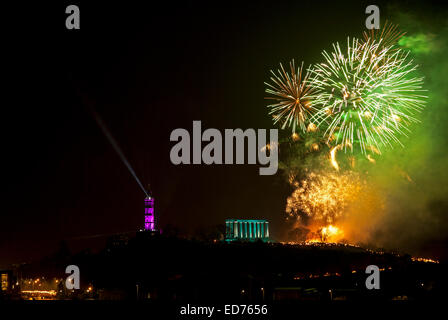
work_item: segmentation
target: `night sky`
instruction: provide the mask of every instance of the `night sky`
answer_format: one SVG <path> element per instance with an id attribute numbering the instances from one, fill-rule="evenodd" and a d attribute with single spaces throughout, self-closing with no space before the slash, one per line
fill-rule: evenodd
<path id="1" fill-rule="evenodd" d="M 161 225 L 173 224 L 186 233 L 224 223 L 224 218 L 264 218 L 270 220 L 273 238 L 280 238 L 285 230 L 284 213 L 286 198 L 291 191 L 280 171 L 275 176 L 259 176 L 259 165 L 172 165 L 168 156 L 173 143 L 169 141 L 170 132 L 178 127 L 192 131 L 192 120 L 201 120 L 203 129 L 208 128 L 274 128 L 267 112 L 263 82 L 268 80 L 269 70 L 292 59 L 314 63 L 320 56 L 320 51 L 334 41 L 343 41 L 347 35 L 360 36 L 364 28 L 366 1 L 354 1 L 343 6 L 337 1 L 246 2 L 212 1 L 213 5 L 195 1 L 148 3 L 145 7 L 141 3 L 77 1 L 51 4 L 16 5 L 4 11 L 7 33 L 2 46 L 6 52 L 3 71 L 2 136 L 3 179 L 4 185 L 0 229 L 0 266 L 10 263 L 27 262 L 53 252 L 61 240 L 132 231 L 142 228 L 144 194 L 100 130 L 89 110 L 93 108 L 100 114 L 144 185 L 151 185 Z M 78 3 L 81 13 L 81 30 L 65 30 L 65 6 Z M 387 18 L 387 6 L 381 6 L 383 19 Z"/>

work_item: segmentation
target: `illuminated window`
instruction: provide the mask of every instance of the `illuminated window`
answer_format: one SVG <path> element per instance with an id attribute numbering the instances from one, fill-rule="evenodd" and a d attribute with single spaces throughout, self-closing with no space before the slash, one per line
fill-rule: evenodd
<path id="1" fill-rule="evenodd" d="M 6 291 L 8 288 L 8 274 L 4 273 L 5 274 L 1 274 L 1 289 L 2 291 Z"/>

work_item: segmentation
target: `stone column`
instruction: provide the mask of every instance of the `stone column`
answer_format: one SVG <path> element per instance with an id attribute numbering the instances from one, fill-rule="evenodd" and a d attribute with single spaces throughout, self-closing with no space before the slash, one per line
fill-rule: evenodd
<path id="1" fill-rule="evenodd" d="M 243 230 L 243 222 L 240 221 L 239 224 L 240 229 L 239 230 L 240 234 L 239 232 L 239 238 L 243 238 L 244 235 Z"/>
<path id="2" fill-rule="evenodd" d="M 254 232 L 254 236 L 252 237 L 256 239 L 257 237 L 258 239 L 258 235 L 257 222 L 253 222 Z"/>
<path id="3" fill-rule="evenodd" d="M 237 238 L 238 234 L 238 226 L 236 221 L 232 221 L 233 227 L 233 238 Z"/>
<path id="4" fill-rule="evenodd" d="M 249 224 L 249 238 L 252 238 L 252 233 L 253 229 L 252 231 L 253 227 L 252 229 L 252 223 L 251 222 L 247 223 Z"/>

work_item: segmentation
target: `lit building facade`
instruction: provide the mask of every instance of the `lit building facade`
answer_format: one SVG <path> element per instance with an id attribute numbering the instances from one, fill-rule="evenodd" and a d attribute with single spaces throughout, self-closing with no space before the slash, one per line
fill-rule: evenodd
<path id="1" fill-rule="evenodd" d="M 257 220 L 249 219 L 251 220 L 241 219 L 226 219 L 226 227 L 225 240 L 229 242 L 230 241 L 242 240 L 249 241 L 258 241 L 256 240 L 268 241 L 269 237 L 269 224 L 267 220 Z"/>
<path id="2" fill-rule="evenodd" d="M 154 204 L 154 198 L 148 195 L 145 199 L 145 205 L 144 226 L 144 230 L 147 231 L 155 231 L 156 229 L 155 223 Z"/>

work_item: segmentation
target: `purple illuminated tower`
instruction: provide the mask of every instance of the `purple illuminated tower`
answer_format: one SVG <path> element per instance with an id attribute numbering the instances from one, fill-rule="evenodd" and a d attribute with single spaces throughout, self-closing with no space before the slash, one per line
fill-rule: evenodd
<path id="1" fill-rule="evenodd" d="M 148 195 L 145 199 L 145 217 L 144 230 L 147 231 L 156 231 L 155 227 L 154 210 L 154 198 Z"/>

